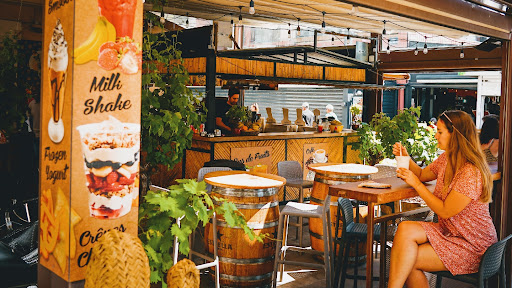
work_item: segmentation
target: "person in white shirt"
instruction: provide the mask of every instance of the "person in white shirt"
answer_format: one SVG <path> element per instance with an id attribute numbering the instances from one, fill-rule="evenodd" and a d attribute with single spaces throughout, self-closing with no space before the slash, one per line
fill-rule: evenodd
<path id="1" fill-rule="evenodd" d="M 304 121 L 306 126 L 313 126 L 314 121 L 315 117 L 314 113 L 310 110 L 309 109 L 309 103 L 305 102 L 303 103 L 302 104 L 302 117 Z"/>
<path id="2" fill-rule="evenodd" d="M 326 112 L 325 117 L 327 118 L 332 117 L 335 119 L 333 120 L 338 120 L 337 115 L 333 112 L 334 108 L 333 105 L 329 104 L 327 105 L 326 106 Z"/>

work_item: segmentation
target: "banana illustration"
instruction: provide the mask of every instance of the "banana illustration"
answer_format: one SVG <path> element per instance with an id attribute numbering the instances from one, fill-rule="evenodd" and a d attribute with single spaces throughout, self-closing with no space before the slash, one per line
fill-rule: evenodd
<path id="1" fill-rule="evenodd" d="M 99 53 L 99 49 L 102 44 L 109 41 L 116 41 L 116 33 L 115 28 L 104 16 L 99 16 L 96 24 L 93 31 L 88 38 L 84 43 L 74 50 L 74 58 L 76 64 L 84 64 L 92 60 L 97 60 Z"/>

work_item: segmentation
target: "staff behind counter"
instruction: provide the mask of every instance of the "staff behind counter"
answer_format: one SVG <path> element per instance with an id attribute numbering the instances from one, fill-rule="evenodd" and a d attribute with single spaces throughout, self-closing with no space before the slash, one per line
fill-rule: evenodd
<path id="1" fill-rule="evenodd" d="M 223 134 L 231 134 L 231 128 L 225 123 L 228 123 L 227 113 L 232 106 L 236 105 L 239 99 L 240 94 L 240 90 L 236 88 L 230 88 L 228 92 L 228 98 L 226 102 L 222 101 L 218 101 L 215 108 L 216 116 L 216 126 L 221 130 Z"/>

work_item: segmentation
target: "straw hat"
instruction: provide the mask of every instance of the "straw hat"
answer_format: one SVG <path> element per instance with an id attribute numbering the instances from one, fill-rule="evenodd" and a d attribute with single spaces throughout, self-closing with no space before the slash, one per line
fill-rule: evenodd
<path id="1" fill-rule="evenodd" d="M 199 271 L 196 266 L 190 259 L 184 259 L 179 261 L 168 271 L 167 276 L 167 284 L 169 288 L 200 288 L 200 280 Z"/>
<path id="2" fill-rule="evenodd" d="M 150 288 L 150 271 L 148 258 L 139 239 L 131 234 L 120 232 L 116 230 L 110 230 L 101 237 L 93 248 L 91 258 L 87 269 L 85 281 L 85 288 L 102 288 L 106 287 L 113 288 L 136 288 Z"/>

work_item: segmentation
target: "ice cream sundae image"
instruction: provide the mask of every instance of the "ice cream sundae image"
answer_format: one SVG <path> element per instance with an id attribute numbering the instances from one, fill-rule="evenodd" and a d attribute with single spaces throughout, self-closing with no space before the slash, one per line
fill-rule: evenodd
<path id="1" fill-rule="evenodd" d="M 89 210 L 92 217 L 103 219 L 115 219 L 125 215 L 130 212 L 133 200 L 137 199 L 138 195 L 139 179 L 140 124 L 124 123 L 109 115 L 109 119 L 102 122 L 83 125 L 76 127 L 80 134 L 82 150 L 85 164 L 86 185 L 89 191 Z"/>
<path id="2" fill-rule="evenodd" d="M 51 140 L 55 143 L 59 143 L 62 141 L 64 134 L 64 127 L 62 119 L 62 115 L 64 102 L 66 81 L 66 74 L 68 63 L 68 46 L 64 34 L 63 28 L 59 20 L 57 20 L 52 36 L 49 47 L 48 56 L 48 62 L 50 90 L 50 95 L 52 110 L 52 116 L 48 124 L 48 133 Z"/>

